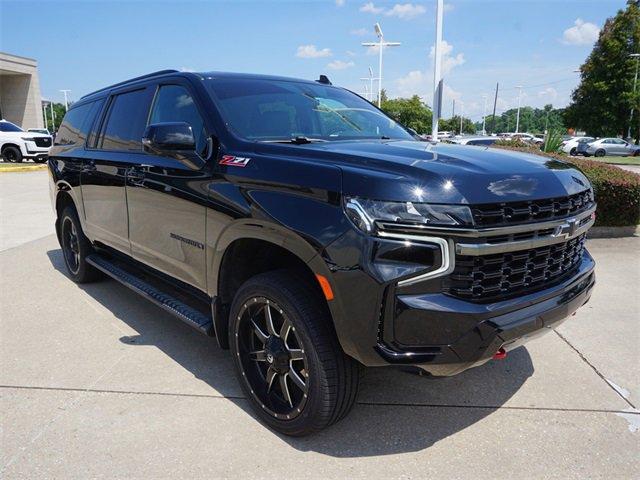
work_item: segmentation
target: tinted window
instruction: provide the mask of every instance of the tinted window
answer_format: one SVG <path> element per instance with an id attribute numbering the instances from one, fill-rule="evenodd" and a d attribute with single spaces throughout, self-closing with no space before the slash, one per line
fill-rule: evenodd
<path id="1" fill-rule="evenodd" d="M 412 140 L 413 138 L 405 129 L 363 99 L 343 89 L 316 83 L 260 79 L 212 79 L 207 82 L 213 96 L 220 107 L 226 122 L 237 134 L 244 138 L 254 140 L 287 140 L 299 136 L 324 140 L 341 140 L 349 138 L 379 138 L 383 137 Z"/>
<path id="2" fill-rule="evenodd" d="M 72 108 L 66 113 L 55 138 L 55 145 L 83 145 L 86 139 L 89 122 L 89 115 L 95 102 L 91 102 Z"/>
<path id="3" fill-rule="evenodd" d="M 197 151 L 203 153 L 206 147 L 206 134 L 203 120 L 199 113 L 193 98 L 185 88 L 177 85 L 167 85 L 160 87 L 156 96 L 149 121 L 149 124 L 168 122 L 186 122 L 191 126 L 196 142 Z"/>
<path id="4" fill-rule="evenodd" d="M 148 110 L 147 97 L 146 90 L 142 89 L 117 95 L 113 97 L 105 126 L 101 143 L 101 148 L 108 150 L 142 150 L 142 137 L 144 132 Z"/>
<path id="5" fill-rule="evenodd" d="M 17 126 L 9 122 L 0 122 L 0 131 L 5 132 L 22 132 L 23 130 Z"/>
<path id="6" fill-rule="evenodd" d="M 466 144 L 469 145 L 490 145 L 496 142 L 496 139 L 478 139 L 476 140 L 471 140 Z"/>

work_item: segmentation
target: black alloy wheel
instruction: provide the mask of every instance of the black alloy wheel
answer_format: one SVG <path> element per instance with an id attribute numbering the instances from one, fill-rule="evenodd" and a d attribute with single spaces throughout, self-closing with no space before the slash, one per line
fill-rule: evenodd
<path id="1" fill-rule="evenodd" d="M 63 220 L 61 227 L 61 237 L 63 253 L 67 267 L 72 275 L 77 275 L 80 267 L 80 249 L 78 232 L 76 227 L 70 216 L 66 216 Z"/>
<path id="2" fill-rule="evenodd" d="M 69 275 L 73 281 L 80 283 L 91 282 L 102 278 L 101 272 L 91 265 L 86 262 L 86 257 L 94 252 L 93 248 L 90 242 L 84 234 L 75 208 L 70 204 L 63 211 L 58 220 L 59 238 L 65 262 Z"/>
<path id="3" fill-rule="evenodd" d="M 3 157 L 5 161 L 13 163 L 22 163 L 22 154 L 18 148 L 10 146 L 8 146 L 3 149 L 2 153 L 2 157 Z"/>
<path id="4" fill-rule="evenodd" d="M 342 419 L 349 412 L 355 401 L 359 383 L 360 365 L 343 352 L 337 338 L 328 306 L 313 278 L 295 271 L 279 270 L 259 274 L 248 279 L 236 292 L 230 309 L 229 342 L 236 373 L 243 391 L 257 416 L 271 428 L 286 435 L 303 436 L 316 432 Z"/>
<path id="5" fill-rule="evenodd" d="M 253 297 L 244 303 L 239 313 L 239 322 L 236 339 L 237 355 L 242 365 L 244 379 L 250 388 L 251 393 L 266 412 L 279 419 L 291 419 L 300 414 L 306 402 L 309 371 L 308 364 L 301 342 L 287 316 L 278 304 L 264 297 Z"/>

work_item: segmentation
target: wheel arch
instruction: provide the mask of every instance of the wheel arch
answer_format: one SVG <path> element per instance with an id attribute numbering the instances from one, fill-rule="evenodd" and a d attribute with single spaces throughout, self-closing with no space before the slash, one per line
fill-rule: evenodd
<path id="1" fill-rule="evenodd" d="M 302 280 L 307 281 L 322 299 L 327 308 L 335 329 L 335 316 L 339 314 L 339 308 L 336 297 L 328 301 L 316 275 L 320 275 L 326 279 L 332 291 L 335 291 L 329 269 L 319 256 L 316 248 L 300 236 L 291 231 L 269 223 L 253 219 L 233 224 L 224 231 L 215 246 L 211 248 L 212 261 L 208 261 L 208 286 L 209 294 L 213 299 L 214 326 L 218 343 L 223 348 L 228 348 L 227 334 L 229 308 L 235 294 L 244 281 L 257 274 L 280 269 L 288 269 L 296 272 Z"/>
<path id="2" fill-rule="evenodd" d="M 62 212 L 68 205 L 72 205 L 75 209 L 78 215 L 83 231 L 86 231 L 84 223 L 84 217 L 81 203 L 77 196 L 75 191 L 70 184 L 62 180 L 55 183 L 54 198 L 54 207 L 56 214 L 55 228 L 58 239 L 60 239 L 59 222 Z"/>

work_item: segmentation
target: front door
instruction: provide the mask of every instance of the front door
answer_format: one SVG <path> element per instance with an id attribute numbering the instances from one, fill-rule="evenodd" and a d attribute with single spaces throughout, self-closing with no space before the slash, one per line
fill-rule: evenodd
<path id="1" fill-rule="evenodd" d="M 192 170 L 174 158 L 146 154 L 141 165 L 131 168 L 127 174 L 127 194 L 129 225 L 129 236 L 133 258 L 206 292 L 205 228 L 206 224 L 207 176 L 204 172 Z M 204 155 L 207 148 L 207 137 L 202 116 L 189 89 L 187 84 L 158 85 L 149 117 L 148 124 L 168 122 L 185 122 L 191 125 L 199 151 Z"/>

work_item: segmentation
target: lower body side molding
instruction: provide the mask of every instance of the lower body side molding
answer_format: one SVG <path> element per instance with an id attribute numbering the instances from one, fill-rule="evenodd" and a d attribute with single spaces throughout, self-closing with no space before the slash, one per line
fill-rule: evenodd
<path id="1" fill-rule="evenodd" d="M 213 336 L 213 325 L 212 318 L 192 307 L 183 301 L 162 290 L 127 270 L 117 265 L 118 264 L 97 254 L 87 256 L 86 261 L 99 270 L 146 298 L 189 325 L 202 333 Z"/>

